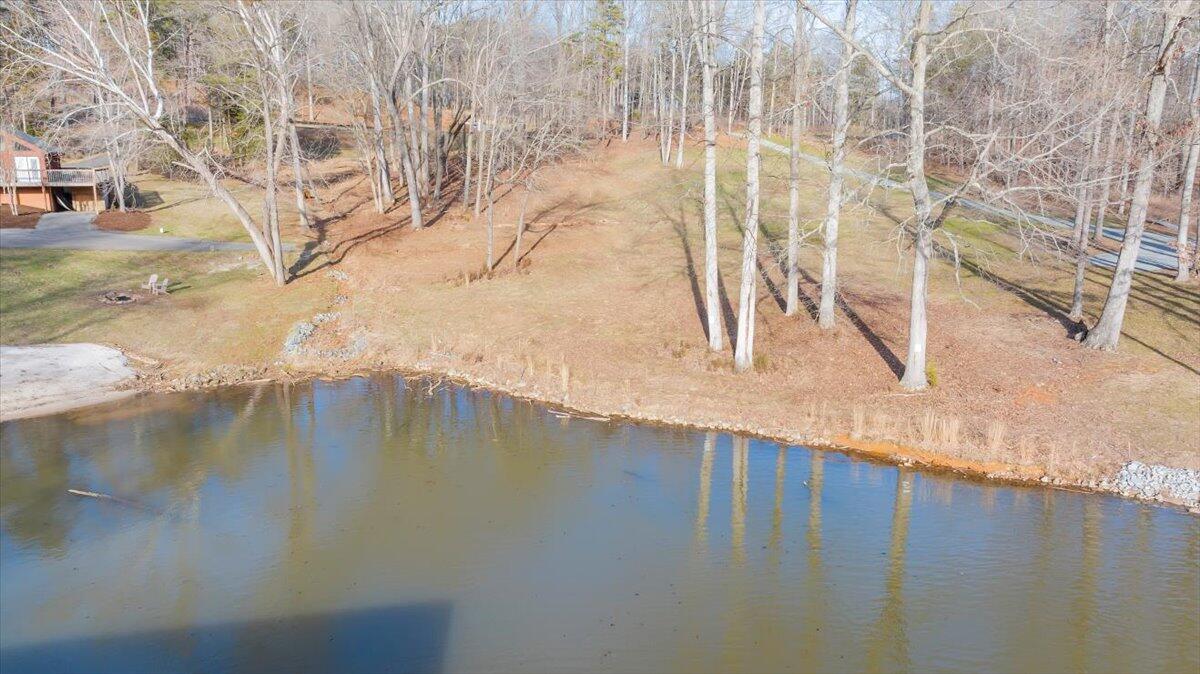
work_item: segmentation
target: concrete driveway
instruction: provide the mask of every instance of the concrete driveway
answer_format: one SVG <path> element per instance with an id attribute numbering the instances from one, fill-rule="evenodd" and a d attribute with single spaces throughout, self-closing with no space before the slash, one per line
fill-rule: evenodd
<path id="1" fill-rule="evenodd" d="M 95 227 L 95 213 L 81 212 L 60 212 L 43 214 L 34 229 L 0 229 L 0 248 L 47 248 L 106 251 L 169 251 L 190 252 L 251 251 L 255 250 L 252 243 L 216 241 L 168 236 L 153 236 L 101 230 Z M 284 244 L 284 250 L 294 250 L 294 245 Z"/>

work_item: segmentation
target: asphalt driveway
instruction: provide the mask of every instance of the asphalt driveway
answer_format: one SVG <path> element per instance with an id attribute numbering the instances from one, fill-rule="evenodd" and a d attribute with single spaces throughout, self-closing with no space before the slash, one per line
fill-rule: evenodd
<path id="1" fill-rule="evenodd" d="M 105 251 L 168 251 L 191 252 L 247 251 L 255 250 L 252 243 L 217 241 L 168 236 L 155 236 L 100 230 L 94 224 L 96 214 L 88 212 L 60 212 L 43 214 L 34 229 L 0 229 L 0 248 L 46 248 Z M 295 246 L 284 244 L 284 250 L 293 250 Z"/>

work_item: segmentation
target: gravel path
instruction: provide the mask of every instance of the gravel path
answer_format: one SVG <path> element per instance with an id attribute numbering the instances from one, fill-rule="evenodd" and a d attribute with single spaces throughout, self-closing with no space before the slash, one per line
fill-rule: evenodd
<path id="1" fill-rule="evenodd" d="M 1146 231 L 1143 235 L 1136 268 L 1140 271 L 1174 271 L 1178 268 L 1173 236 Z M 959 199 L 959 205 L 982 214 L 1015 221 L 1020 216 L 1016 213 L 971 199 Z M 846 168 L 848 174 L 864 182 L 871 182 L 891 190 L 908 190 L 906 184 L 882 176 L 857 169 Z M 1073 222 L 1066 219 L 1037 215 L 1025 215 L 1029 219 L 1055 228 L 1073 229 Z M 1118 253 L 1105 251 L 1089 257 L 1089 261 L 1097 267 L 1115 268 Z M 1105 227 L 1104 237 L 1119 242 L 1124 240 L 1124 229 Z M 789 154 L 791 150 L 783 145 L 764 139 L 761 145 L 778 153 Z M 806 162 L 823 167 L 827 167 L 826 160 L 820 157 L 802 152 L 800 157 Z M 930 193 L 933 199 L 946 198 L 946 193 L 931 189 Z M 1174 224 L 1163 222 L 1164 226 L 1175 228 Z"/>
<path id="2" fill-rule="evenodd" d="M 35 229 L 0 229 L 0 248 L 50 248 L 84 250 L 127 251 L 168 251 L 191 252 L 235 251 L 255 251 L 254 245 L 250 243 L 204 240 L 179 237 L 143 235 L 101 230 L 94 226 L 95 213 L 75 212 L 47 213 L 41 217 Z M 294 245 L 284 244 L 284 250 L 294 250 Z"/>

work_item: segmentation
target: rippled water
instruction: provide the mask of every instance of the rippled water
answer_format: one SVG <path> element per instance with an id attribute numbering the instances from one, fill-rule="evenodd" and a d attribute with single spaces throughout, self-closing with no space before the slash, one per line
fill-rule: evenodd
<path id="1" fill-rule="evenodd" d="M 981 671 L 1200 671 L 1200 519 L 1177 511 L 1099 496 L 988 485 L 728 435 L 557 417 L 539 406 L 487 393 L 381 377 L 136 398 L 106 407 L 0 425 L 0 667 L 4 672 L 377 671 Z M 73 495 L 67 489 L 103 493 L 112 499 Z"/>

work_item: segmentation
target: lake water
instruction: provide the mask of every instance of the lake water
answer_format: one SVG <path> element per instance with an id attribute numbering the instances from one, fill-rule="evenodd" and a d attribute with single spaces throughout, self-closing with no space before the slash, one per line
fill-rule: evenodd
<path id="1" fill-rule="evenodd" d="M 727 434 L 561 418 L 537 405 L 480 391 L 379 377 L 140 397 L 108 406 L 0 425 L 0 670 L 8 672 L 808 671 L 1200 672 L 1200 517 L 1103 496 L 984 484 Z M 74 495 L 69 488 L 114 498 Z"/>

